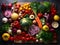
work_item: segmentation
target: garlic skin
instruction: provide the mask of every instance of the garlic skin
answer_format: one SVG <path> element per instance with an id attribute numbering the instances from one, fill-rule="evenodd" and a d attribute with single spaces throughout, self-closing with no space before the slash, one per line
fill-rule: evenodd
<path id="1" fill-rule="evenodd" d="M 38 38 L 37 40 L 36 38 L 36 42 L 39 42 Z"/>
<path id="2" fill-rule="evenodd" d="M 2 22 L 5 23 L 9 22 L 8 21 L 8 20 L 5 16 L 3 19 L 2 17 Z"/>
<path id="3" fill-rule="evenodd" d="M 21 32 L 22 31 L 18 29 L 17 32 L 17 34 L 20 34 Z"/>
<path id="4" fill-rule="evenodd" d="M 10 28 L 7 32 L 10 34 L 12 34 L 12 30 Z"/>

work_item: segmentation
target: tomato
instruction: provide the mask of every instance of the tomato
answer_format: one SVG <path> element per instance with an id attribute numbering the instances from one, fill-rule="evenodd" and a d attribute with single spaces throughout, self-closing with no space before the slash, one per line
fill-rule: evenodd
<path id="1" fill-rule="evenodd" d="M 27 41 L 31 40 L 29 39 L 31 38 L 26 38 Z"/>
<path id="2" fill-rule="evenodd" d="M 10 4 L 9 2 L 8 7 L 11 8 L 12 6 L 11 2 Z"/>
<path id="3" fill-rule="evenodd" d="M 42 13 L 38 13 L 38 17 L 41 18 L 43 16 Z"/>
<path id="4" fill-rule="evenodd" d="M 29 12 L 29 10 L 25 10 L 25 13 L 28 14 Z"/>
<path id="5" fill-rule="evenodd" d="M 10 37 L 10 40 L 13 41 L 14 41 L 14 37 Z"/>

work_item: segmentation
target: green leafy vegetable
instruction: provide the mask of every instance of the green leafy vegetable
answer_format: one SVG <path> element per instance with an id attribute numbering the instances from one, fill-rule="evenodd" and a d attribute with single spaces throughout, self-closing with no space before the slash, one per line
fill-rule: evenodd
<path id="1" fill-rule="evenodd" d="M 0 32 L 4 32 L 8 30 L 10 25 L 9 23 L 6 23 L 2 25 L 0 31 Z"/>
<path id="2" fill-rule="evenodd" d="M 31 4 L 30 5 L 35 15 L 36 16 L 37 16 L 38 8 L 40 4 L 39 2 L 31 2 Z"/>
<path id="3" fill-rule="evenodd" d="M 41 31 L 37 34 L 39 35 L 35 37 L 39 39 L 42 38 L 45 42 L 50 41 L 54 38 L 52 38 L 53 36 L 54 35 L 50 32 L 46 32 L 42 30 L 43 31 Z"/>

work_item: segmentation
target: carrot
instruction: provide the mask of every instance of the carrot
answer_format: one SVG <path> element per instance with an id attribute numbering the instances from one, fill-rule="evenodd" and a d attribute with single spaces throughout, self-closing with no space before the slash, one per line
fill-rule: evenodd
<path id="1" fill-rule="evenodd" d="M 40 29 L 42 29 L 42 23 L 38 16 L 37 15 L 35 19 Z"/>

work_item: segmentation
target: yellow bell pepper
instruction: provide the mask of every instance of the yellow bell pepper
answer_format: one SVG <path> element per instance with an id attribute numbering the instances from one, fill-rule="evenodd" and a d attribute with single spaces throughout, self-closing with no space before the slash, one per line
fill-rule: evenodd
<path id="1" fill-rule="evenodd" d="M 2 36 L 2 37 L 4 41 L 8 41 L 10 37 L 11 36 L 7 33 L 4 33 Z"/>
<path id="2" fill-rule="evenodd" d="M 28 10 L 31 10 L 31 8 L 28 8 Z"/>

